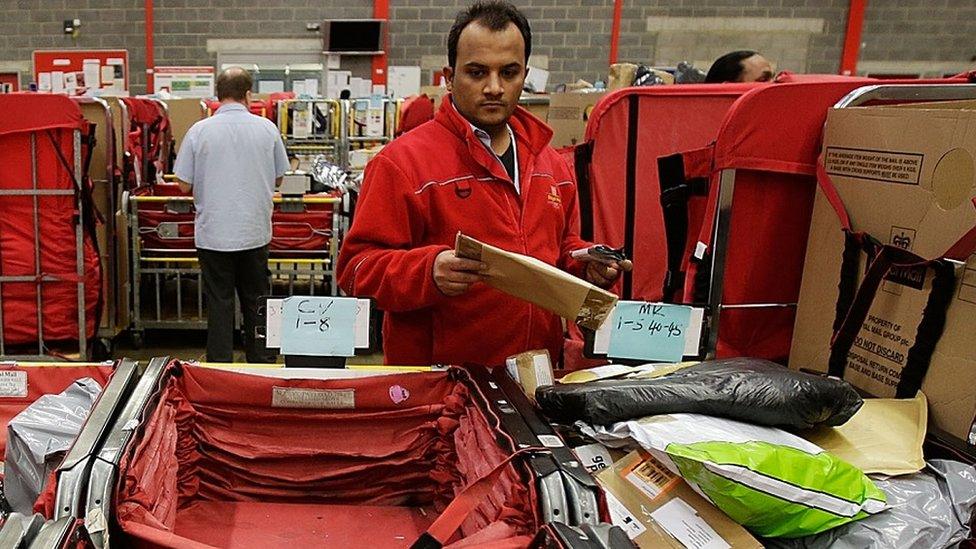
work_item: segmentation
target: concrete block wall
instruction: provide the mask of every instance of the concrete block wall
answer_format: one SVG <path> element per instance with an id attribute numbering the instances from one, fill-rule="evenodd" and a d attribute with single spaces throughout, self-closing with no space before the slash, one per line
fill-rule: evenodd
<path id="1" fill-rule="evenodd" d="M 624 0 L 619 57 L 621 61 L 652 62 L 672 61 L 680 48 L 689 50 L 688 59 L 702 62 L 716 51 L 741 47 L 778 51 L 780 68 L 832 73 L 838 70 L 849 0 Z M 206 48 L 208 38 L 314 38 L 304 24 L 328 18 L 369 18 L 373 4 L 367 0 L 155 0 L 156 61 L 157 65 L 216 64 L 216 54 Z M 12 67 L 27 73 L 33 49 L 64 48 L 122 48 L 129 49 L 133 92 L 144 91 L 145 58 L 142 0 L 0 0 L 0 70 Z M 965 66 L 976 52 L 976 0 L 871 0 L 868 7 L 861 60 L 886 66 L 899 63 Z M 606 78 L 613 0 L 516 0 L 533 23 L 535 51 L 551 73 L 550 83 Z M 389 64 L 433 67 L 446 58 L 446 34 L 455 15 L 470 0 L 391 0 Z M 768 19 L 799 19 L 822 20 L 822 30 L 801 35 L 770 35 L 780 31 L 748 31 Z M 662 29 L 653 24 L 661 18 L 736 20 L 740 30 L 683 31 L 679 28 Z M 62 19 L 81 18 L 81 35 L 75 39 L 61 35 Z"/>

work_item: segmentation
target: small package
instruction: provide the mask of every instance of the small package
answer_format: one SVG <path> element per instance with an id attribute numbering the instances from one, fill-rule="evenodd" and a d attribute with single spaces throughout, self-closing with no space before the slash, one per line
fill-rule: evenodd
<path id="1" fill-rule="evenodd" d="M 520 384 L 527 395 L 534 401 L 537 387 L 553 385 L 554 381 L 551 359 L 547 350 L 543 349 L 524 352 L 507 358 L 506 363 L 506 370 L 510 377 Z"/>
<path id="2" fill-rule="evenodd" d="M 488 265 L 486 284 L 515 297 L 525 300 L 590 329 L 597 330 L 617 303 L 617 297 L 611 293 L 535 258 L 503 250 L 458 233 L 455 253 L 459 257 L 480 261 Z"/>
<path id="3" fill-rule="evenodd" d="M 648 454 L 635 450 L 595 475 L 604 490 L 613 524 L 622 528 L 639 547 L 684 549 L 688 547 L 718 549 L 761 548 L 761 544 L 744 528 L 735 522 L 697 493 L 685 482 Z"/>
<path id="4" fill-rule="evenodd" d="M 99 384 L 91 378 L 82 378 L 57 395 L 50 394 L 42 396 L 12 419 L 8 426 L 8 440 L 4 464 L 4 491 L 13 511 L 28 515 L 32 512 L 34 503 L 43 490 L 51 474 L 59 465 L 81 430 L 93 405 L 101 391 Z"/>
<path id="5" fill-rule="evenodd" d="M 851 465 L 825 452 L 819 447 L 783 430 L 697 414 L 667 414 L 619 423 L 610 428 L 583 426 L 584 432 L 602 442 L 612 444 L 636 442 L 670 471 L 683 477 L 691 486 L 734 520 L 755 534 L 765 537 L 800 537 L 819 533 L 887 510 L 885 494 L 862 472 Z"/>

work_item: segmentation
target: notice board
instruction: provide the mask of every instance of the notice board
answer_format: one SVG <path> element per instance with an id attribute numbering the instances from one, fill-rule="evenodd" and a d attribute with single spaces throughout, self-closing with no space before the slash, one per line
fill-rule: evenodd
<path id="1" fill-rule="evenodd" d="M 34 50 L 33 55 L 33 77 L 38 86 L 38 91 L 56 93 L 80 94 L 92 89 L 97 90 L 102 93 L 123 93 L 129 91 L 129 58 L 127 50 Z"/>

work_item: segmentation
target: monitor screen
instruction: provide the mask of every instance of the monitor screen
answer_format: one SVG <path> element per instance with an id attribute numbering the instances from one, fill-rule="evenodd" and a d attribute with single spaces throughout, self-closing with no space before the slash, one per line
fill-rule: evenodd
<path id="1" fill-rule="evenodd" d="M 326 22 L 326 37 L 325 48 L 327 52 L 378 52 L 383 50 L 382 37 L 382 21 L 376 20 L 344 21 L 339 20 Z"/>

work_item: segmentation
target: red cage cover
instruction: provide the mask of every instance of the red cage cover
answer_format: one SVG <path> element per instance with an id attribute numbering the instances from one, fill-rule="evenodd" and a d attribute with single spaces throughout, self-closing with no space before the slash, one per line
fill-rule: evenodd
<path id="1" fill-rule="evenodd" d="M 294 255 L 308 255 L 307 252 L 327 252 L 333 234 L 333 218 L 336 204 L 307 202 L 302 204 L 302 211 L 288 211 L 282 203 L 275 204 L 272 216 L 272 239 L 268 249 L 277 256 Z M 194 250 L 194 211 L 192 202 L 140 202 L 138 206 L 139 233 L 143 250 L 157 250 L 190 252 Z M 136 196 L 163 196 L 170 197 L 189 196 L 180 190 L 178 184 L 157 184 L 138 188 L 132 193 Z M 306 196 L 335 196 L 319 194 Z"/>
<path id="2" fill-rule="evenodd" d="M 70 195 L 42 195 L 35 198 L 30 196 L 4 196 L 0 204 L 0 275 L 32 277 L 29 281 L 2 283 L 3 340 L 8 345 L 32 344 L 38 342 L 38 292 L 40 287 L 43 338 L 45 342 L 75 342 L 79 338 L 78 315 L 78 285 L 76 227 L 83 222 L 81 260 L 83 264 L 85 337 L 93 337 L 99 320 L 101 289 L 101 266 L 93 234 L 93 208 L 89 198 L 90 183 L 86 173 L 81 182 L 74 182 L 74 131 L 88 132 L 89 128 L 77 104 L 66 96 L 20 93 L 0 95 L 0 187 L 4 190 L 31 190 L 32 184 L 31 136 L 34 136 L 37 186 L 43 190 L 76 190 Z M 75 199 L 81 193 L 85 219 L 79 217 Z M 34 223 L 35 211 L 39 228 L 39 245 L 35 245 Z M 40 270 L 40 281 L 35 275 Z"/>
<path id="3" fill-rule="evenodd" d="M 715 139 L 720 125 L 732 103 L 756 84 L 732 85 L 689 85 L 627 88 L 610 93 L 596 105 L 587 123 L 585 139 L 592 152 L 588 173 L 592 210 L 593 241 L 620 248 L 625 245 L 628 219 L 632 219 L 634 233 L 632 237 L 634 269 L 631 288 L 624 288 L 624 297 L 654 301 L 661 300 L 666 264 L 666 244 L 658 178 L 658 157 L 706 145 Z M 628 218 L 628 157 L 633 154 L 633 185 L 632 218 Z"/>
<path id="4" fill-rule="evenodd" d="M 797 301 L 816 185 L 815 168 L 821 145 L 822 130 L 828 110 L 850 91 L 878 81 L 861 78 L 816 77 L 807 75 L 789 83 L 761 87 L 742 96 L 732 107 L 723 123 L 714 146 L 695 155 L 707 159 L 689 162 L 707 173 L 691 174 L 710 177 L 707 206 L 698 226 L 689 227 L 689 241 L 697 241 L 697 258 L 711 251 L 720 172 L 727 169 L 735 169 L 735 183 L 730 230 L 727 243 L 722 302 L 727 305 L 750 304 L 791 304 Z M 723 309 L 719 322 L 718 357 L 751 356 L 784 361 L 789 353 L 795 313 L 794 307 Z M 703 262 L 689 261 L 684 287 L 685 302 L 701 301 L 702 295 L 696 295 L 696 278 L 708 260 Z"/>
<path id="5" fill-rule="evenodd" d="M 168 159 L 163 158 L 163 147 L 169 136 L 170 122 L 165 110 L 158 101 L 146 98 L 132 98 L 127 97 L 119 99 L 125 105 L 128 118 L 123 124 L 124 134 L 123 178 L 128 188 L 132 188 L 151 182 L 156 173 L 165 171 Z M 144 161 L 151 166 L 150 181 L 142 181 Z"/>

